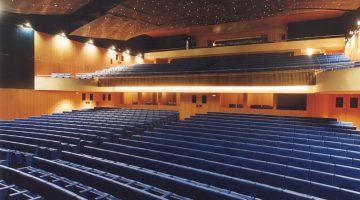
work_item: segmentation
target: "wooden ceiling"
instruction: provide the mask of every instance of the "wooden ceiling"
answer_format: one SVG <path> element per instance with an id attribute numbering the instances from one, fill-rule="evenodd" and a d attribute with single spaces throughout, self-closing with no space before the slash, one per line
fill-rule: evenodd
<path id="1" fill-rule="evenodd" d="M 360 0 L 119 0 L 109 6 L 107 11 L 95 17 L 91 18 L 91 13 L 86 17 L 92 19 L 71 31 L 72 35 L 96 38 L 103 38 L 119 40 L 126 40 L 143 34 L 158 36 L 181 34 L 204 27 L 210 27 L 218 24 L 237 23 L 275 18 L 287 22 L 296 21 L 300 18 L 305 20 L 336 17 L 341 15 L 348 11 L 357 10 L 360 6 Z M 94 2 L 99 0 L 1 0 L 0 5 L 4 11 L 26 14 L 55 15 L 70 15 L 92 3 L 94 8 L 88 8 L 96 11 L 96 8 Z"/>
<path id="2" fill-rule="evenodd" d="M 31 14 L 52 15 L 58 15 L 69 14 L 74 12 L 88 3 L 92 0 L 1 0 L 0 5 L 2 9 L 10 12 L 25 14 Z"/>

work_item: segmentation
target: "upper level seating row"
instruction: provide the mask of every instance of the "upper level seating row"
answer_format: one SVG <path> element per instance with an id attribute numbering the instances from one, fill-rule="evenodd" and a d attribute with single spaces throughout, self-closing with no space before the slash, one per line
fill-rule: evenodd
<path id="1" fill-rule="evenodd" d="M 193 74 L 198 73 L 225 73 L 271 71 L 292 70 L 331 70 L 342 69 L 356 66 L 354 62 L 352 62 L 343 54 L 328 55 L 298 56 L 293 56 L 289 54 L 283 53 L 281 54 L 264 54 L 246 55 L 234 56 L 212 57 L 177 59 L 173 60 L 170 64 L 138 64 L 130 66 L 120 66 L 85 74 L 77 74 L 77 78 L 111 77 L 135 76 L 142 75 L 159 75 L 184 74 L 189 73 Z"/>
<path id="2" fill-rule="evenodd" d="M 20 186 L 47 199 L 56 199 L 56 194 L 66 195 L 71 199 L 230 199 L 360 199 L 360 136 L 351 123 L 341 123 L 334 119 L 289 117 L 222 113 L 199 114 L 179 122 L 177 113 L 169 111 L 140 111 L 121 109 L 95 111 L 77 111 L 43 117 L 39 120 L 28 119 L 20 121 L 0 123 L 0 161 L 0 172 L 5 171 L 11 175 L 1 177 L 6 182 Z M 144 121 L 157 119 L 164 113 L 172 113 L 163 122 L 157 121 L 155 127 L 147 129 L 143 132 L 133 132 L 132 137 L 118 137 L 114 139 L 108 139 L 106 134 L 111 132 L 110 128 L 105 131 L 96 129 L 102 127 L 114 127 L 123 120 L 127 122 Z M 26 180 L 28 184 L 22 185 L 19 180 Z M 39 192 L 36 188 L 46 188 Z M 100 119 L 102 124 L 95 124 Z M 84 119 L 91 119 L 90 123 Z"/>

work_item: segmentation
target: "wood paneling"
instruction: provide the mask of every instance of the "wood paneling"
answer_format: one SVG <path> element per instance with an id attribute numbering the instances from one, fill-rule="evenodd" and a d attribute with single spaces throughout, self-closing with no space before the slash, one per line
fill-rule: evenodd
<path id="1" fill-rule="evenodd" d="M 1 101 L 0 108 L 0 119 L 4 119 L 25 118 L 31 116 L 35 116 L 43 114 L 48 114 L 56 112 L 69 111 L 73 109 L 89 108 L 95 106 L 92 104 L 87 104 L 81 101 L 81 94 L 73 92 L 56 92 L 38 91 L 23 89 L 0 89 L 0 97 Z"/>
<path id="2" fill-rule="evenodd" d="M 341 121 L 351 121 L 358 127 L 360 127 L 360 108 L 350 108 L 349 105 L 350 97 L 355 97 L 359 98 L 359 106 L 360 104 L 360 95 L 311 94 L 307 94 L 307 108 L 305 111 L 299 110 L 279 110 L 275 109 L 274 94 L 214 94 L 190 94 L 191 93 L 182 94 L 178 93 L 179 98 L 177 106 L 153 105 L 132 105 L 130 93 L 124 93 L 124 104 L 120 107 L 150 109 L 167 109 L 179 111 L 181 120 L 197 113 L 216 112 L 229 112 L 236 113 L 259 114 L 271 115 L 290 116 L 315 117 L 327 117 L 336 118 Z M 335 98 L 338 96 L 344 96 L 344 108 L 339 109 L 335 107 Z M 250 109 L 249 106 L 253 104 L 270 105 L 274 105 L 274 109 Z M 245 104 L 244 108 L 229 108 L 228 103 L 241 104 Z M 207 95 L 207 103 L 202 105 L 201 101 L 201 95 Z M 197 95 L 197 103 L 195 104 L 191 101 L 193 95 Z"/>
<path id="3" fill-rule="evenodd" d="M 217 73 L 201 74 L 169 75 L 147 76 L 122 77 L 114 78 L 99 78 L 99 85 L 108 87 L 119 86 L 180 86 L 178 85 L 187 86 L 200 86 L 204 85 L 209 86 L 281 86 L 288 85 L 286 86 L 303 85 L 315 85 L 316 74 L 314 70 L 285 70 L 287 71 L 265 72 L 241 73 Z"/>
<path id="4" fill-rule="evenodd" d="M 81 109 L 88 108 L 92 108 L 96 106 L 101 107 L 120 107 L 123 103 L 123 98 L 121 93 L 94 93 L 94 100 L 92 101 L 89 100 L 89 94 L 91 93 L 86 93 L 86 101 L 82 101 L 82 93 L 80 92 L 38 91 L 27 89 L 0 89 L 0 97 L 1 101 L 0 108 L 0 119 L 6 119 L 8 120 L 16 118 L 25 118 L 31 116 L 38 116 L 42 114 L 48 114 Z M 108 97 L 104 102 L 102 99 L 102 94 L 111 94 L 111 101 L 108 101 Z"/>
<path id="5" fill-rule="evenodd" d="M 330 93 L 360 93 L 360 83 L 359 79 L 360 75 L 360 68 L 356 67 L 357 68 L 352 68 L 340 70 L 322 72 L 317 75 L 316 79 L 316 83 L 317 83 L 315 92 Z"/>
<path id="6" fill-rule="evenodd" d="M 329 117 L 336 118 L 342 121 L 352 121 L 356 126 L 360 127 L 360 107 L 356 108 L 349 108 L 350 97 L 356 97 L 360 99 L 360 94 L 308 94 L 307 101 L 307 111 L 276 110 L 276 109 L 263 110 L 259 109 L 251 109 L 245 106 L 244 108 L 228 108 L 229 102 L 234 103 L 240 103 L 245 100 L 242 94 L 238 95 L 230 94 L 193 94 L 187 93 L 183 94 L 177 93 L 177 105 L 173 106 L 161 105 L 132 105 L 133 102 L 139 101 L 139 97 L 138 93 L 94 93 L 94 101 L 89 101 L 89 94 L 88 92 L 86 101 L 81 101 L 81 92 L 62 92 L 38 91 L 23 89 L 0 89 L 0 97 L 1 101 L 0 108 L 0 119 L 4 119 L 25 118 L 31 116 L 38 116 L 42 114 L 48 114 L 76 109 L 99 107 L 119 107 L 134 108 L 149 109 L 178 110 L 182 119 L 198 113 L 215 112 L 224 112 L 247 113 L 292 116 L 317 117 Z M 247 94 L 248 105 L 257 104 L 269 105 L 274 104 L 273 99 L 273 94 Z M 339 96 L 344 97 L 344 108 L 335 108 L 335 98 Z M 101 99 L 103 94 L 111 94 L 111 101 Z M 191 103 L 192 95 L 197 95 L 197 104 Z M 207 104 L 201 102 L 202 95 L 207 95 Z M 152 97 L 151 93 L 144 96 Z"/>
<path id="7" fill-rule="evenodd" d="M 274 106 L 274 94 L 248 94 L 247 101 L 247 103 L 249 107 L 252 105 L 263 105 Z"/>
<path id="8" fill-rule="evenodd" d="M 136 62 L 136 58 L 124 53 L 124 61 L 120 63 L 121 53 L 117 53 L 114 51 L 97 47 L 93 45 L 78 42 L 56 35 L 50 35 L 38 32 L 35 32 L 35 75 L 48 75 L 52 73 L 73 73 L 71 74 L 94 72 L 102 69 L 121 64 L 132 64 Z M 118 60 L 116 60 L 116 54 L 118 54 Z M 111 58 L 113 62 L 111 65 Z"/>
<path id="9" fill-rule="evenodd" d="M 308 40 L 281 42 L 247 45 L 232 46 L 209 48 L 202 48 L 186 50 L 182 50 L 166 51 L 146 53 L 144 55 L 145 60 L 151 60 L 155 61 L 157 59 L 175 58 L 196 57 L 206 56 L 225 55 L 241 54 L 252 53 L 252 54 L 259 53 L 267 53 L 296 51 L 298 50 L 310 48 L 318 49 L 326 52 L 329 51 L 339 51 L 344 50 L 345 45 L 344 42 L 344 37 L 335 37 L 337 38 L 318 39 Z"/>
<path id="10" fill-rule="evenodd" d="M 337 118 L 342 121 L 345 121 L 352 122 L 359 127 L 360 127 L 360 107 L 356 108 L 350 108 L 350 99 L 351 97 L 358 98 L 359 104 L 360 102 L 360 95 L 358 94 L 349 95 L 348 93 L 347 95 L 341 94 L 334 94 L 328 96 L 330 104 L 329 102 L 330 107 L 328 116 L 331 117 Z M 344 106 L 341 108 L 336 108 L 335 104 L 336 100 L 336 97 L 343 97 L 344 99 Z"/>

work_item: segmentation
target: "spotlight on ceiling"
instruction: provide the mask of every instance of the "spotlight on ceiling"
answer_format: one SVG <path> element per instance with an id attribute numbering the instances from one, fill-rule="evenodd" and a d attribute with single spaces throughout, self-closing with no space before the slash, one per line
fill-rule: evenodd
<path id="1" fill-rule="evenodd" d="M 115 51 L 116 49 L 117 48 L 113 45 L 108 49 Z"/>
<path id="2" fill-rule="evenodd" d="M 126 50 L 125 52 L 126 54 L 130 54 L 130 50 Z"/>
<path id="3" fill-rule="evenodd" d="M 91 39 L 89 39 L 87 43 L 88 44 L 89 44 L 93 45 L 94 43 L 95 42 Z"/>
<path id="4" fill-rule="evenodd" d="M 66 38 L 66 36 L 65 32 L 62 32 L 58 34 L 60 36 Z"/>
<path id="5" fill-rule="evenodd" d="M 28 22 L 25 23 L 19 26 L 23 27 L 21 28 L 32 30 L 33 29 L 31 24 Z"/>

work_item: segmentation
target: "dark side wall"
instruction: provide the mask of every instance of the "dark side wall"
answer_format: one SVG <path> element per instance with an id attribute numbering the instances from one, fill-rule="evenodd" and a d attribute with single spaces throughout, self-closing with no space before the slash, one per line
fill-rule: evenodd
<path id="1" fill-rule="evenodd" d="M 34 32 L 30 29 L 25 29 L 19 26 L 15 25 L 8 25 L 0 24 L 0 88 L 7 88 L 30 89 L 34 89 Z"/>
<path id="2" fill-rule="evenodd" d="M 317 37 L 335 35 L 341 35 L 345 34 L 345 18 L 343 17 L 336 17 L 338 18 L 334 18 L 318 20 L 302 22 L 292 23 L 288 24 L 288 39 L 294 39 L 310 37 Z"/>

